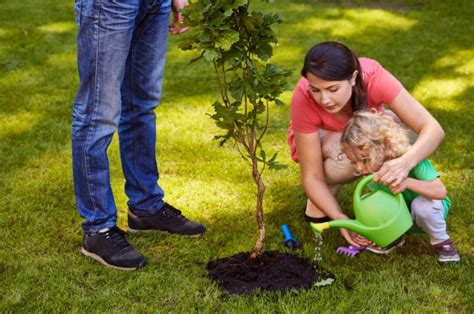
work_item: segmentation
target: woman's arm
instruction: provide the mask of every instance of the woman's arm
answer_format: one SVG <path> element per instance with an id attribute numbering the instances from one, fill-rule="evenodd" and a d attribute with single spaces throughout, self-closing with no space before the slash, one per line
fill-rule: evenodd
<path id="1" fill-rule="evenodd" d="M 343 213 L 337 201 L 330 191 L 325 179 L 323 163 L 323 157 L 320 137 L 318 132 L 307 134 L 294 131 L 295 141 L 300 167 L 303 186 L 306 193 L 311 202 L 323 211 L 330 219 L 345 219 L 346 217 Z M 344 218 L 340 218 L 343 214 Z"/>
<path id="2" fill-rule="evenodd" d="M 323 157 L 320 137 L 318 132 L 309 134 L 301 133 L 294 131 L 295 140 L 301 172 L 304 189 L 311 202 L 333 220 L 349 219 L 342 211 L 336 199 L 332 194 L 325 180 L 323 161 Z M 343 228 L 339 228 L 341 233 L 349 244 L 358 247 L 362 245 L 374 245 L 369 241 L 359 236 L 358 235 Z"/>
<path id="3" fill-rule="evenodd" d="M 418 138 L 409 151 L 400 157 L 386 162 L 375 175 L 374 182 L 380 182 L 386 185 L 395 184 L 400 184 L 407 176 L 409 171 L 420 162 L 434 152 L 443 140 L 444 136 L 444 131 L 438 122 L 414 97 L 410 95 L 406 89 L 402 88 L 400 92 L 389 106 L 392 111 L 394 111 L 403 122 L 418 134 Z"/>

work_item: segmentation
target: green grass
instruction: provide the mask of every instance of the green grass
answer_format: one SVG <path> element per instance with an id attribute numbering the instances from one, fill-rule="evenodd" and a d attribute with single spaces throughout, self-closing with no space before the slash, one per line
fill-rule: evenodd
<path id="1" fill-rule="evenodd" d="M 184 210 L 185 214 L 206 224 L 208 231 L 204 237 L 195 240 L 160 234 L 132 235 L 129 240 L 149 260 L 149 266 L 140 271 L 122 272 L 106 268 L 80 255 L 81 239 L 80 218 L 75 208 L 71 169 L 71 108 L 78 82 L 75 52 L 76 27 L 74 23 L 73 1 L 46 0 L 1 1 L 0 16 L 0 312 L 74 311 L 121 312 L 271 312 L 388 311 L 473 312 L 473 294 L 473 173 L 474 59 L 472 18 L 474 5 L 470 0 L 448 1 L 395 0 L 387 1 L 278 1 L 261 9 L 279 12 L 286 21 L 276 29 L 280 42 L 272 62 L 295 69 L 290 84 L 296 84 L 305 51 L 315 43 L 324 40 L 339 40 L 350 46 L 360 55 L 376 59 L 395 75 L 440 122 L 446 130 L 446 140 L 431 159 L 441 173 L 454 204 L 448 219 L 448 229 L 461 254 L 462 264 L 439 266 L 424 233 L 410 232 L 406 245 L 389 256 L 375 256 L 364 252 L 354 259 L 336 255 L 334 250 L 345 242 L 335 229 L 325 233 L 322 266 L 338 277 L 334 285 L 291 294 L 263 293 L 247 296 L 231 296 L 224 294 L 206 278 L 205 265 L 209 260 L 252 249 L 257 234 L 254 215 L 255 191 L 248 168 L 231 147 L 219 148 L 212 138 L 218 131 L 206 113 L 211 111 L 211 103 L 218 95 L 211 69 L 206 64 L 187 65 L 193 54 L 181 52 L 177 47 L 180 38 L 170 38 L 163 102 L 157 110 L 158 144 L 157 156 L 167 201 Z M 311 259 L 314 252 L 309 226 L 302 219 L 305 197 L 299 181 L 299 168 L 290 159 L 286 142 L 289 108 L 272 108 L 271 124 L 266 141 L 269 150 L 280 151 L 280 160 L 290 165 L 286 170 L 266 173 L 265 217 L 267 226 L 267 249 L 282 249 L 281 223 L 290 224 L 296 237 L 306 244 L 301 254 Z M 119 226 L 126 227 L 126 203 L 116 137 L 110 148 L 111 178 L 119 211 Z M 353 186 L 347 186 L 340 197 L 341 204 L 348 210 Z M 282 98 L 288 105 L 291 95 L 289 91 Z"/>

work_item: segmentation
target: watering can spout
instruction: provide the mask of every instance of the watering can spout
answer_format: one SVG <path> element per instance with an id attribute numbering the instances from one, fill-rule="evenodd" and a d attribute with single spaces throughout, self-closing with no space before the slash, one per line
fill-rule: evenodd
<path id="1" fill-rule="evenodd" d="M 329 223 L 329 227 L 345 228 L 356 232 L 360 234 L 365 234 L 369 231 L 374 230 L 378 228 L 372 228 L 364 225 L 359 222 L 360 221 L 354 220 L 334 220 Z"/>
<path id="2" fill-rule="evenodd" d="M 325 223 L 310 223 L 310 225 L 313 231 L 318 233 L 322 233 L 322 232 L 330 227 L 328 222 L 323 222 Z"/>
<path id="3" fill-rule="evenodd" d="M 340 228 L 345 228 L 354 231 L 358 233 L 363 234 L 373 229 L 373 228 L 368 227 L 363 225 L 359 222 L 356 220 L 335 220 L 333 221 L 321 223 L 310 223 L 310 225 L 313 231 L 318 233 L 322 233 L 326 229 L 335 227 Z"/>

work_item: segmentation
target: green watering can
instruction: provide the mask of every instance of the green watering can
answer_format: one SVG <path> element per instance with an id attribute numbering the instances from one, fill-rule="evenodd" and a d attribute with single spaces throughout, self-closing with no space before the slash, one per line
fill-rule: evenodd
<path id="1" fill-rule="evenodd" d="M 320 233 L 331 227 L 336 227 L 349 229 L 363 236 L 381 247 L 385 247 L 392 243 L 404 234 L 413 224 L 412 218 L 402 194 L 394 195 L 387 191 L 380 189 L 376 190 L 364 195 L 362 193 L 367 184 L 372 181 L 374 175 L 370 175 L 361 179 L 356 188 L 354 194 L 353 201 L 355 220 L 335 220 L 323 223 L 310 223 L 312 230 Z"/>

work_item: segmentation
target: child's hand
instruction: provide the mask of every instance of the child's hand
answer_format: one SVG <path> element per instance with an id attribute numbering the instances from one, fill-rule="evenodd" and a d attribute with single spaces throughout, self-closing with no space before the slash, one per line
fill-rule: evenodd
<path id="1" fill-rule="evenodd" d="M 393 194 L 397 194 L 402 192 L 406 190 L 407 188 L 407 179 L 404 179 L 401 183 L 397 185 L 394 183 L 392 183 L 389 187 L 391 191 Z"/>

